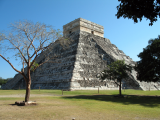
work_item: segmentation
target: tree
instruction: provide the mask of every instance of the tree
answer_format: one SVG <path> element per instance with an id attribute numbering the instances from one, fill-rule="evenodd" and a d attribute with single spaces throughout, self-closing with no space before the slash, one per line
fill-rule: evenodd
<path id="1" fill-rule="evenodd" d="M 8 80 L 13 78 L 2 79 L 4 78 L 0 77 L 0 85 L 7 83 Z"/>
<path id="2" fill-rule="evenodd" d="M 155 82 L 159 80 L 160 80 L 160 51 L 159 53 L 160 49 L 160 36 L 157 37 L 159 38 L 152 39 L 148 41 L 148 45 L 149 44 L 145 49 L 144 47 L 143 52 L 139 53 L 140 54 L 138 56 L 141 60 L 137 62 L 136 69 L 138 73 L 137 78 L 138 80 L 143 81 L 149 82 L 151 81 Z"/>
<path id="3" fill-rule="evenodd" d="M 53 43 L 56 42 L 63 46 L 63 47 L 68 45 L 66 44 L 69 44 L 69 40 L 64 39 L 62 36 L 60 31 L 58 30 L 53 29 L 52 26 L 48 26 L 45 24 L 40 23 L 38 22 L 34 24 L 33 22 L 25 20 L 26 21 L 22 21 L 16 22 L 13 24 L 11 24 L 11 32 L 7 34 L 1 33 L 0 34 L 0 42 L 1 40 L 0 48 L 3 48 L 1 49 L 6 51 L 4 52 L 11 50 L 14 54 L 13 56 L 17 58 L 22 63 L 23 69 L 20 71 L 14 67 L 12 63 L 5 57 L 5 55 L 0 54 L 0 57 L 10 64 L 10 65 L 14 70 L 22 75 L 26 83 L 26 87 L 25 102 L 28 102 L 29 100 L 30 95 L 31 79 L 31 70 L 33 71 L 40 66 L 47 62 L 49 62 L 50 59 L 55 59 L 56 57 L 56 55 L 51 56 L 50 54 L 49 56 L 50 51 L 52 48 Z M 45 60 L 41 63 L 40 64 L 36 63 L 36 59 L 42 54 L 47 56 L 46 57 Z M 13 51 L 14 49 L 14 53 Z"/>
<path id="4" fill-rule="evenodd" d="M 124 60 L 118 60 L 114 62 L 112 62 L 109 66 L 108 64 L 107 69 L 104 70 L 101 74 L 101 76 L 100 76 L 102 80 L 106 79 L 106 78 L 111 80 L 111 79 L 115 81 L 115 82 L 119 87 L 119 94 L 121 97 L 121 87 L 122 79 L 124 79 L 128 77 L 128 73 L 131 73 L 132 67 L 133 66 L 127 65 L 125 64 Z"/>
<path id="5" fill-rule="evenodd" d="M 160 17 L 160 0 L 117 0 L 121 2 L 117 7 L 118 12 L 117 13 L 116 15 L 118 19 L 121 17 L 127 18 L 129 19 L 133 19 L 135 23 L 137 23 L 139 18 L 140 22 L 141 22 L 142 18 L 144 17 L 150 20 L 150 21 L 149 25 L 153 26 L 153 22 L 156 22 L 158 17 Z"/>

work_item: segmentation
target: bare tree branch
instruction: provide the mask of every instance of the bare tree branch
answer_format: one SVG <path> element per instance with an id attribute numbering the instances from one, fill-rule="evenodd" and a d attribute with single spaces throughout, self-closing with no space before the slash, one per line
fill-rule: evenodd
<path id="1" fill-rule="evenodd" d="M 66 47 L 69 42 L 64 39 L 60 38 L 60 39 L 57 38 L 61 37 L 59 29 L 56 33 L 56 30 L 52 29 L 52 27 L 44 24 L 37 23 L 35 24 L 29 21 L 20 21 L 13 24 L 11 24 L 12 32 L 6 35 L 4 34 L 0 34 L 0 40 L 5 40 L 9 42 L 10 43 L 4 43 L 4 45 L 7 45 L 7 50 L 9 50 L 14 49 L 16 53 L 13 55 L 17 58 L 18 57 L 22 63 L 23 65 L 23 70 L 21 71 L 17 70 L 11 63 L 9 60 L 7 60 L 1 53 L 0 55 L 5 61 L 9 63 L 14 70 L 22 75 L 26 82 L 26 91 L 25 102 L 29 101 L 30 92 L 31 82 L 31 71 L 33 66 L 35 66 L 33 70 L 37 69 L 38 67 L 43 65 L 45 63 L 50 62 L 49 60 L 53 59 L 53 63 L 56 58 L 58 58 L 55 53 L 52 58 L 52 56 L 48 56 L 50 55 L 50 51 L 54 49 L 51 48 L 53 44 L 57 45 L 57 43 L 61 45 L 63 46 L 61 47 Z M 35 65 L 36 61 L 40 55 L 44 56 L 45 59 L 46 60 L 41 63 L 38 64 L 40 65 Z M 2 45 L 1 45 L 2 47 L 4 46 Z M 25 71 L 24 69 L 25 66 Z"/>
<path id="2" fill-rule="evenodd" d="M 0 54 L 0 55 L 4 60 L 10 64 L 10 65 L 15 71 L 20 73 L 21 75 L 22 73 L 22 72 L 18 70 L 13 66 L 9 60 L 8 60 Z"/>
<path id="3" fill-rule="evenodd" d="M 11 44 L 17 49 L 18 49 L 18 50 L 22 56 L 26 63 L 27 63 L 27 61 L 24 55 L 20 49 L 20 48 L 15 45 L 12 41 L 8 39 Z"/>

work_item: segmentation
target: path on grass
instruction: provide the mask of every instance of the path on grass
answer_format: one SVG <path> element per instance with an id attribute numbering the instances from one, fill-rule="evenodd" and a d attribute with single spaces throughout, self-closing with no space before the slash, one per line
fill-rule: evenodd
<path id="1" fill-rule="evenodd" d="M 49 94 L 51 95 L 47 94 L 49 95 L 39 94 L 31 94 L 30 97 L 41 97 L 45 96 L 43 97 L 47 96 L 45 97 L 50 96 L 66 96 L 64 95 L 56 95 L 52 94 L 54 95 Z M 2 97 L 25 97 L 25 94 L 16 94 L 12 95 L 0 95 L 0 99 Z"/>

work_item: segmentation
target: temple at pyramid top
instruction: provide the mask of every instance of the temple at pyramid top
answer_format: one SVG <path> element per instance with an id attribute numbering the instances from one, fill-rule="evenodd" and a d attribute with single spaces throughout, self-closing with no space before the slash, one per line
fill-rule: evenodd
<path id="1" fill-rule="evenodd" d="M 98 36 L 103 37 L 104 37 L 104 30 L 103 26 L 97 24 L 90 21 L 86 20 L 82 18 L 77 18 L 79 19 L 74 19 L 76 20 L 72 21 L 69 23 L 63 26 L 63 35 L 66 36 L 67 36 L 73 33 L 73 32 L 77 32 L 84 31 Z"/>

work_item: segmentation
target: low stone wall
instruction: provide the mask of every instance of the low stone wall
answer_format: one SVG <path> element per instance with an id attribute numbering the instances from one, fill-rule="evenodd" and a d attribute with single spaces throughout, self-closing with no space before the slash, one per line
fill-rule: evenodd
<path id="1" fill-rule="evenodd" d="M 98 85 L 97 87 L 85 87 L 75 88 L 71 88 L 71 90 L 97 90 L 98 92 L 98 89 L 101 90 L 119 90 L 119 87 L 109 88 L 105 86 L 102 86 L 98 88 Z"/>

